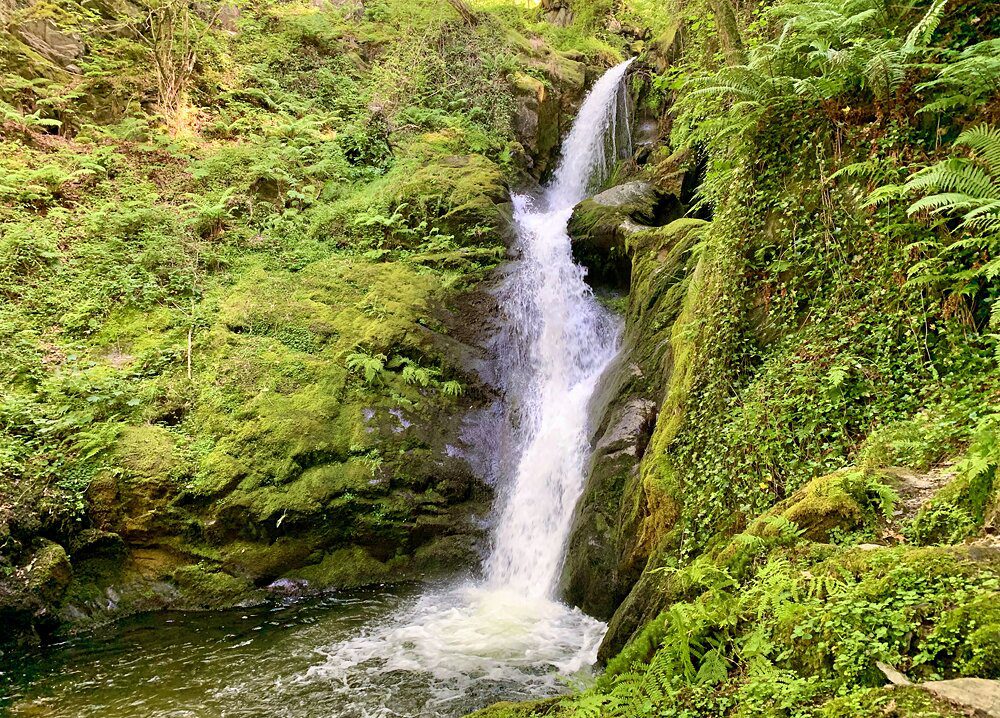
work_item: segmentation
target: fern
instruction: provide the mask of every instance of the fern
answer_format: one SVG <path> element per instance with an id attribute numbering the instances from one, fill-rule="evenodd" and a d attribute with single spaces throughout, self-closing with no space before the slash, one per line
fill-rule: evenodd
<path id="1" fill-rule="evenodd" d="M 954 157 L 924 169 L 913 175 L 903 188 L 910 192 L 929 190 L 935 192 L 911 204 L 908 210 L 910 215 L 925 213 L 950 215 L 962 218 L 962 227 L 989 234 L 1000 231 L 1000 129 L 981 124 L 962 133 L 955 143 L 955 147 L 967 147 L 970 151 L 970 158 Z"/>
<path id="2" fill-rule="evenodd" d="M 358 352 L 349 354 L 346 359 L 346 365 L 349 370 L 359 373 L 363 376 L 366 383 L 371 384 L 379 380 L 385 368 L 385 363 L 387 358 L 385 354 L 378 354 L 372 355 Z"/>
<path id="3" fill-rule="evenodd" d="M 882 0 L 807 0 L 782 2 L 764 11 L 767 18 L 783 23 L 781 34 L 775 41 L 762 43 L 752 48 L 745 64 L 724 67 L 712 73 L 692 78 L 682 86 L 674 139 L 680 144 L 704 144 L 719 157 L 729 157 L 746 145 L 745 135 L 754 131 L 764 111 L 782 108 L 782 104 L 827 101 L 862 89 L 878 102 L 888 101 L 902 86 L 917 57 L 939 25 L 948 0 L 935 0 L 904 38 L 896 35 L 897 12 L 890 12 Z"/>
<path id="4" fill-rule="evenodd" d="M 939 94 L 934 100 L 921 108 L 920 112 L 948 112 L 977 106 L 1000 91 L 1000 39 L 992 39 L 972 46 L 959 53 L 947 52 L 946 56 L 952 61 L 932 66 L 938 72 L 935 78 L 916 87 L 917 92 Z"/>
<path id="5" fill-rule="evenodd" d="M 465 390 L 462 384 L 455 380 L 451 380 L 442 383 L 440 388 L 442 395 L 453 397 L 458 397 L 464 394 Z"/>
<path id="6" fill-rule="evenodd" d="M 913 28 L 908 35 L 902 50 L 907 53 L 912 53 L 919 47 L 926 46 L 939 26 L 949 0 L 933 0 L 930 7 L 922 18 Z"/>

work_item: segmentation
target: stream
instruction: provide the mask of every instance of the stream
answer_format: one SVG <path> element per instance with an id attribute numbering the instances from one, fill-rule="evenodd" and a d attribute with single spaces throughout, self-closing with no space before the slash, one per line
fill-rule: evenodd
<path id="1" fill-rule="evenodd" d="M 494 339 L 514 446 L 500 485 L 491 552 L 480 576 L 438 585 L 340 593 L 312 602 L 211 613 L 166 613 L 135 617 L 103 631 L 49 648 L 0 675 L 0 711 L 9 702 L 13 716 L 132 718 L 273 718 L 458 716 L 497 701 L 554 696 L 589 677 L 606 625 L 558 601 L 558 582 L 575 506 L 582 492 L 589 453 L 588 408 L 600 378 L 617 353 L 620 320 L 601 307 L 584 281 L 585 270 L 574 263 L 566 227 L 574 206 L 608 173 L 629 133 L 623 80 L 630 61 L 609 70 L 592 88 L 563 144 L 563 157 L 551 181 L 538 196 L 513 196 L 517 254 L 496 290 L 505 328 Z"/>

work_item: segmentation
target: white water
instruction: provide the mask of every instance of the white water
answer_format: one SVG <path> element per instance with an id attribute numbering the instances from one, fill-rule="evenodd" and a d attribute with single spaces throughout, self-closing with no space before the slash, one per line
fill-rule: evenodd
<path id="1" fill-rule="evenodd" d="M 457 715 L 494 697 L 523 698 L 558 693 L 568 677 L 590 670 L 606 625 L 557 601 L 554 596 L 575 505 L 582 491 L 588 454 L 587 409 L 599 378 L 617 351 L 618 322 L 598 305 L 584 281 L 585 270 L 573 263 L 567 225 L 574 205 L 584 198 L 593 181 L 606 175 L 617 154 L 618 112 L 628 61 L 608 71 L 592 88 L 563 146 L 563 157 L 552 181 L 540 198 L 513 196 L 519 257 L 497 293 L 507 330 L 498 340 L 504 388 L 508 399 L 514 448 L 509 459 L 485 579 L 427 593 L 386 625 L 369 625 L 360 635 L 319 651 L 324 658 L 295 680 L 328 682 L 333 689 L 352 692 L 358 716 Z M 415 696 L 421 706 L 412 713 Z"/>

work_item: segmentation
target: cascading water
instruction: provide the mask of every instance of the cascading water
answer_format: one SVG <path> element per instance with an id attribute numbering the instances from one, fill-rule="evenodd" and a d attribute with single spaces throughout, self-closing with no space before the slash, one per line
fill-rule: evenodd
<path id="1" fill-rule="evenodd" d="M 497 294 L 507 321 L 496 346 L 508 405 L 513 450 L 500 480 L 503 490 L 484 580 L 426 592 L 411 605 L 387 621 L 367 623 L 354 637 L 310 650 L 322 656 L 319 662 L 272 687 L 269 702 L 305 702 L 312 707 L 304 715 L 373 716 L 456 716 L 496 700 L 537 697 L 561 692 L 567 678 L 591 668 L 606 625 L 555 600 L 554 593 L 573 512 L 583 486 L 588 450 L 586 409 L 601 375 L 616 353 L 618 322 L 596 302 L 584 280 L 584 270 L 573 262 L 567 226 L 574 205 L 584 198 L 593 181 L 606 175 L 615 158 L 621 126 L 618 115 L 624 94 L 623 80 L 629 61 L 609 70 L 592 88 L 564 144 L 563 157 L 552 182 L 539 197 L 513 196 L 519 261 L 513 262 Z M 245 691 L 260 692 L 260 682 L 248 676 Z M 230 686 L 227 701 L 241 689 Z"/>
<path id="2" fill-rule="evenodd" d="M 514 217 L 521 260 L 501 291 L 500 300 L 511 326 L 519 328 L 525 353 L 510 352 L 518 361 L 509 362 L 503 373 L 518 420 L 521 448 L 496 532 L 494 549 L 487 563 L 487 578 L 491 587 L 507 588 L 529 596 L 550 596 L 554 591 L 573 512 L 583 486 L 584 469 L 588 454 L 587 407 L 602 372 L 617 352 L 617 326 L 615 320 L 596 303 L 584 279 L 585 270 L 573 262 L 567 226 L 574 206 L 585 197 L 588 186 L 594 179 L 603 179 L 616 155 L 617 117 L 620 93 L 630 60 L 608 71 L 593 87 L 564 143 L 563 158 L 551 183 L 537 204 L 525 196 L 514 196 Z"/>

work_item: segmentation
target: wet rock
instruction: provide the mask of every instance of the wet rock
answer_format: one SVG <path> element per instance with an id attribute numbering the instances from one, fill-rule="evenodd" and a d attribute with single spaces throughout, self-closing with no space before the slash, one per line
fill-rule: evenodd
<path id="1" fill-rule="evenodd" d="M 595 450 L 598 454 L 613 455 L 623 452 L 631 456 L 640 456 L 644 451 L 656 414 L 656 403 L 646 399 L 633 399 L 621 409 L 611 427 L 601 438 Z"/>
<path id="2" fill-rule="evenodd" d="M 511 79 L 516 106 L 514 114 L 514 127 L 517 138 L 526 155 L 524 159 L 525 169 L 537 179 L 553 168 L 557 160 L 560 140 L 568 129 L 585 94 L 587 79 L 587 66 L 577 57 L 567 54 L 552 52 L 539 57 L 533 64 L 533 69 L 545 77 L 544 81 L 537 76 L 525 73 L 515 73 Z"/>
<path id="3" fill-rule="evenodd" d="M 6 638 L 17 636 L 32 638 L 52 630 L 58 620 L 57 615 L 59 606 L 72 580 L 73 572 L 67 553 L 60 544 L 40 538 L 35 548 L 19 566 L 14 567 L 10 574 L 0 579 L 0 624 L 8 629 Z"/>
<path id="4" fill-rule="evenodd" d="M 639 462 L 646 448 L 656 415 L 656 403 L 648 399 L 634 398 L 615 409 L 595 448 L 587 485 L 577 509 L 563 579 L 564 594 L 568 601 L 598 618 L 609 618 L 638 576 L 638 571 L 620 556 L 622 547 L 629 542 L 621 535 L 623 526 L 619 498 L 625 491 L 625 484 L 636 476 Z"/>
<path id="5" fill-rule="evenodd" d="M 594 437 L 595 453 L 571 534 L 563 582 L 568 600 L 600 618 L 612 617 L 607 646 L 621 646 L 646 618 L 645 609 L 656 611 L 656 589 L 649 580 L 639 581 L 653 547 L 652 532 L 646 524 L 666 519 L 649 515 L 650 498 L 640 470 L 663 395 L 663 387 L 672 370 L 674 350 L 671 340 L 673 322 L 679 315 L 687 280 L 694 268 L 688 253 L 708 223 L 698 220 L 683 219 L 636 236 L 630 247 L 632 262 L 630 297 L 621 362 L 610 369 L 601 387 L 592 413 L 598 419 Z"/>
<path id="6" fill-rule="evenodd" d="M 238 602 L 246 604 L 253 602 L 253 586 L 247 579 L 231 575 L 222 571 L 199 564 L 185 566 L 176 570 L 171 578 L 180 590 L 182 598 L 181 605 L 186 608 L 217 608 L 231 606 Z"/>
<path id="7" fill-rule="evenodd" d="M 288 598 L 301 596 L 308 592 L 309 586 L 308 582 L 303 579 L 293 579 L 283 578 L 275 581 L 268 585 L 265 590 L 272 595 Z"/>

